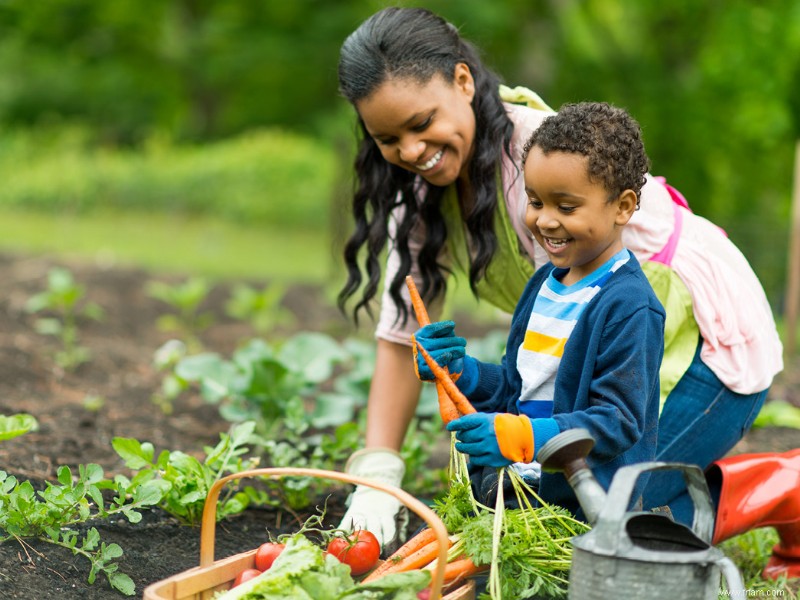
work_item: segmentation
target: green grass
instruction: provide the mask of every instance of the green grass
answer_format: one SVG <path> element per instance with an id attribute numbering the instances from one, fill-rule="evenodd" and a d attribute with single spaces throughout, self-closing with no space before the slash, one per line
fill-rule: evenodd
<path id="1" fill-rule="evenodd" d="M 161 273 L 178 273 L 219 278 L 246 278 L 269 279 L 290 282 L 327 283 L 335 266 L 335 258 L 328 235 L 321 231 L 291 229 L 267 225 L 244 226 L 208 216 L 183 217 L 176 215 L 109 212 L 78 215 L 51 215 L 0 207 L 0 250 L 17 253 L 38 254 L 89 261 L 112 266 L 132 265 Z"/>

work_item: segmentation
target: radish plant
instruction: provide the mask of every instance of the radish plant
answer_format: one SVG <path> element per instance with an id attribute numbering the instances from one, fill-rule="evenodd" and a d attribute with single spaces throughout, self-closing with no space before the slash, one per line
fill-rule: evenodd
<path id="1" fill-rule="evenodd" d="M 102 319 L 104 311 L 96 304 L 85 300 L 85 288 L 77 283 L 69 270 L 56 266 L 48 272 L 47 289 L 29 298 L 25 306 L 26 311 L 30 313 L 41 313 L 45 315 L 36 320 L 35 327 L 39 333 L 56 337 L 61 342 L 61 348 L 55 355 L 56 365 L 68 371 L 73 370 L 91 359 L 90 350 L 79 343 L 78 334 L 78 322 L 80 318 L 85 317 L 96 320 Z"/>
<path id="2" fill-rule="evenodd" d="M 115 561 L 123 555 L 120 545 L 103 543 L 96 528 L 77 527 L 96 520 L 122 516 L 132 523 L 141 521 L 140 510 L 156 505 L 167 489 L 163 481 L 138 482 L 135 486 L 126 481 L 104 479 L 103 469 L 97 464 L 79 465 L 77 477 L 67 466 L 59 467 L 57 474 L 57 483 L 45 482 L 45 489 L 37 491 L 29 481 L 21 481 L 4 471 L 0 471 L 0 543 L 15 539 L 24 545 L 23 538 L 32 538 L 65 548 L 89 561 L 91 565 L 88 581 L 93 584 L 98 574 L 105 574 L 111 587 L 127 595 L 133 595 L 135 591 L 132 579 L 119 571 Z M 102 494 L 109 491 L 110 501 Z"/>

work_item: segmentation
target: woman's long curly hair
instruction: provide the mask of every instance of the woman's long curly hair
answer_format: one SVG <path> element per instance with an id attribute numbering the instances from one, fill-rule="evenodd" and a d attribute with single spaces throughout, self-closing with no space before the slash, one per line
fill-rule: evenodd
<path id="1" fill-rule="evenodd" d="M 341 47 L 338 71 L 340 93 L 352 104 L 368 97 L 390 78 L 410 78 L 424 85 L 437 74 L 453 84 L 456 64 L 464 62 L 474 78 L 475 92 L 472 105 L 477 123 L 468 173 L 475 204 L 466 219 L 467 230 L 474 250 L 470 266 L 470 285 L 474 293 L 498 246 L 493 224 L 498 201 L 497 174 L 503 150 L 509 155 L 513 127 L 499 96 L 499 78 L 482 63 L 476 48 L 462 38 L 455 27 L 426 9 L 391 7 L 374 14 L 347 38 Z M 440 208 L 446 188 L 431 185 L 411 172 L 387 162 L 359 116 L 358 120 L 360 140 L 355 165 L 358 180 L 352 203 L 355 230 L 345 245 L 344 254 L 348 278 L 338 297 L 339 308 L 344 312 L 347 301 L 363 286 L 363 293 L 353 309 L 353 318 L 357 323 L 359 310 L 364 309 L 371 315 L 370 302 L 377 293 L 381 277 L 380 254 L 387 244 L 390 214 L 399 206 L 404 206 L 404 216 L 397 226 L 395 246 L 400 258 L 400 267 L 393 280 L 385 283 L 397 308 L 399 321 L 405 323 L 409 314 L 400 292 L 411 266 L 408 238 L 416 223 L 422 220 L 426 229 L 426 238 L 418 258 L 422 279 L 419 291 L 428 301 L 446 292 L 445 269 L 437 260 L 449 234 Z M 365 246 L 364 274 L 358 258 Z"/>

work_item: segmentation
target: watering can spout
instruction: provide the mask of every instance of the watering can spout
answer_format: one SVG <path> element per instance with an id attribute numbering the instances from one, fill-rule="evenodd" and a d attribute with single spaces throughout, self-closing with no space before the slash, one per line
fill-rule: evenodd
<path id="1" fill-rule="evenodd" d="M 589 523 L 595 525 L 601 510 L 607 498 L 606 492 L 594 477 L 586 462 L 586 458 L 594 445 L 594 439 L 586 429 L 570 429 L 556 436 L 549 441 L 540 449 L 538 457 L 544 471 L 556 472 L 563 472 L 574 491 Z"/>

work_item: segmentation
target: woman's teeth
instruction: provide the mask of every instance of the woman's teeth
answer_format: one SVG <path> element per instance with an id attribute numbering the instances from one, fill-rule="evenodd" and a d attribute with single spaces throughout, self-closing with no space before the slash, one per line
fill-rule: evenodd
<path id="1" fill-rule="evenodd" d="M 421 171 L 426 171 L 430 169 L 438 163 L 441 158 L 443 154 L 443 149 L 439 151 L 426 162 L 422 165 L 418 165 L 417 169 Z"/>

